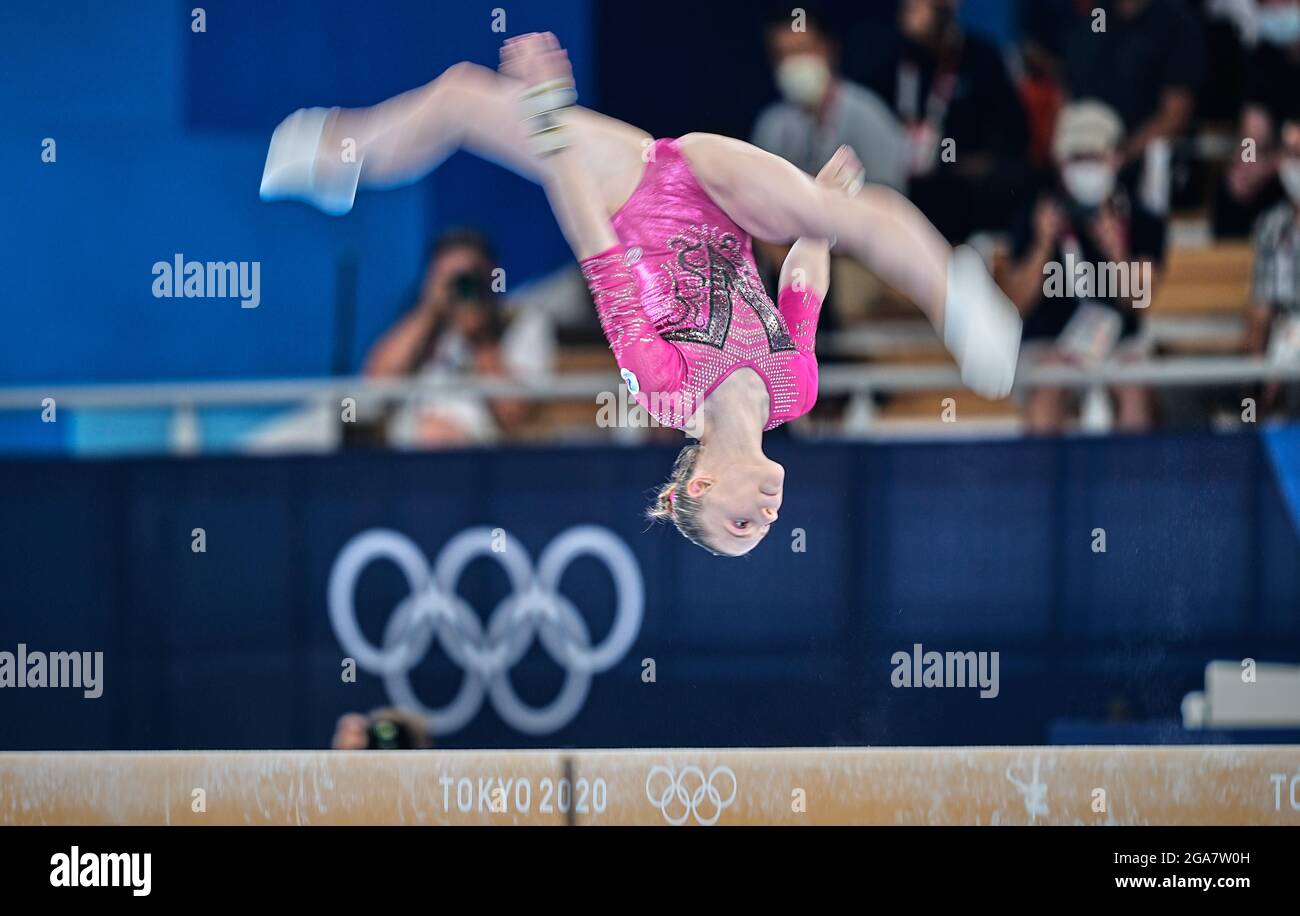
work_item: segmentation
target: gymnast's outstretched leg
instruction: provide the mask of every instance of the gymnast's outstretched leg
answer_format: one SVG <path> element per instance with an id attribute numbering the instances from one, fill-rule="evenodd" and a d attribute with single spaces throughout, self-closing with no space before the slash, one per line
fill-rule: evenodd
<path id="1" fill-rule="evenodd" d="M 462 148 L 538 183 L 544 179 L 519 118 L 518 95 L 523 87 L 513 79 L 472 63 L 459 63 L 425 85 L 369 107 L 354 109 L 301 109 L 276 127 L 262 182 L 263 199 L 303 199 L 334 215 L 349 212 L 357 187 L 386 188 L 413 183 L 428 174 L 454 152 Z M 615 210 L 634 188 L 642 170 L 641 152 L 650 136 L 630 125 L 582 108 L 574 108 L 564 114 L 570 129 L 581 133 L 584 170 L 603 199 Z"/>

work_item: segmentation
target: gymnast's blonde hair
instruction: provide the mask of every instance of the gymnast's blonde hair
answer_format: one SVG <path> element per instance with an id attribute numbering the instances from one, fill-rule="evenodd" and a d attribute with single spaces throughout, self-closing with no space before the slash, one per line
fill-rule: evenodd
<path id="1" fill-rule="evenodd" d="M 701 448 L 700 444 L 687 444 L 675 459 L 669 479 L 658 491 L 655 501 L 647 510 L 647 517 L 653 521 L 671 521 L 683 536 L 714 555 L 725 556 L 706 542 L 700 516 L 701 500 L 687 493 L 687 485 L 692 478 Z"/>

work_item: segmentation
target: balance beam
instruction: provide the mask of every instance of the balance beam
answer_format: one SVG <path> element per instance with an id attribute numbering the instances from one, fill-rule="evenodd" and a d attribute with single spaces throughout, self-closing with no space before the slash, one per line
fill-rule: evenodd
<path id="1" fill-rule="evenodd" d="M 590 750 L 548 751 L 0 753 L 0 824 L 93 825 L 279 825 L 634 824 L 1099 825 L 1300 825 L 1300 746 L 1181 746 L 1177 747 L 1088 747 Z"/>

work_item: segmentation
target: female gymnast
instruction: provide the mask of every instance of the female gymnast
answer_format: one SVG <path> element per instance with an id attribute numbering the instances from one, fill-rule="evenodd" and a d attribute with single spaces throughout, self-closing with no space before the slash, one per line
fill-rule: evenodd
<path id="1" fill-rule="evenodd" d="M 807 412 L 816 400 L 817 370 L 812 346 L 820 305 L 829 281 L 829 250 L 836 245 L 914 301 L 939 331 L 969 387 L 988 397 L 1004 397 L 1011 388 L 1018 355 L 1021 321 L 971 248 L 952 249 L 907 199 L 882 186 L 861 187 L 860 166 L 847 150 L 838 153 L 815 180 L 783 160 L 740 141 L 706 133 L 658 141 L 634 127 L 577 106 L 568 57 L 550 33 L 511 38 L 502 48 L 500 73 L 466 63 L 455 65 L 431 83 L 365 109 L 300 109 L 280 124 L 272 137 L 261 188 L 262 199 L 302 199 L 333 215 L 350 211 L 358 187 L 392 187 L 416 181 L 462 147 L 543 185 L 557 219 L 582 268 L 628 391 L 657 419 L 699 440 L 682 450 L 649 515 L 671 520 L 686 537 L 717 555 L 747 554 L 767 533 L 781 504 L 785 470 L 762 453 L 762 432 Z M 764 293 L 752 255 L 752 238 L 795 243 L 782 269 L 777 307 Z"/>

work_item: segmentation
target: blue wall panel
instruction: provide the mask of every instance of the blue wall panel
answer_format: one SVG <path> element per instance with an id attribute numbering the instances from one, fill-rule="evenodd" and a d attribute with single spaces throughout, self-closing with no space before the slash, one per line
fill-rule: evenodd
<path id="1" fill-rule="evenodd" d="M 357 533 L 377 526 L 401 531 L 432 561 L 455 534 L 477 525 L 506 528 L 535 562 L 548 543 L 577 524 L 604 525 L 633 550 L 645 588 L 645 616 L 636 640 L 615 667 L 595 675 L 580 712 L 558 732 L 527 736 L 507 724 L 487 702 L 465 726 L 439 740 L 446 746 L 1041 743 L 1054 719 L 1171 719 L 1212 658 L 1294 661 L 1300 654 L 1300 545 L 1258 437 L 1194 435 L 977 444 L 804 446 L 786 442 L 773 451 L 789 468 L 786 502 L 769 542 L 741 561 L 712 558 L 663 527 L 647 530 L 641 516 L 647 489 L 670 465 L 673 449 L 582 448 L 418 455 L 359 453 L 314 458 L 84 461 L 16 459 L 0 463 L 7 494 L 0 526 L 0 649 L 101 650 L 106 656 L 106 690 L 99 701 L 56 690 L 0 690 L 0 748 L 320 746 L 340 713 L 388 702 L 382 679 L 363 670 L 356 685 L 340 681 L 341 648 L 327 618 L 326 583 L 341 548 Z M 981 700 L 974 689 L 894 689 L 891 657 L 918 642 L 927 650 L 999 652 L 1000 694 Z M 597 642 L 614 626 L 616 590 L 601 563 L 584 557 L 565 570 L 560 586 Z M 373 643 L 409 592 L 397 568 L 383 561 L 365 568 L 356 591 L 358 625 Z M 565 672 L 534 640 L 509 673 L 514 690 L 536 707 L 555 697 Z M 465 568 L 457 592 L 483 623 L 513 593 L 497 563 L 481 557 Z M 435 646 L 411 673 L 416 693 L 432 706 L 446 702 L 461 685 L 462 670 Z M 1108 551 L 1094 555 L 1089 546 L 1094 525 L 1107 528 Z M 207 553 L 190 551 L 192 528 L 206 528 Z M 807 552 L 790 550 L 792 529 L 804 528 Z M 655 659 L 656 683 L 643 683 L 641 661 Z"/>

